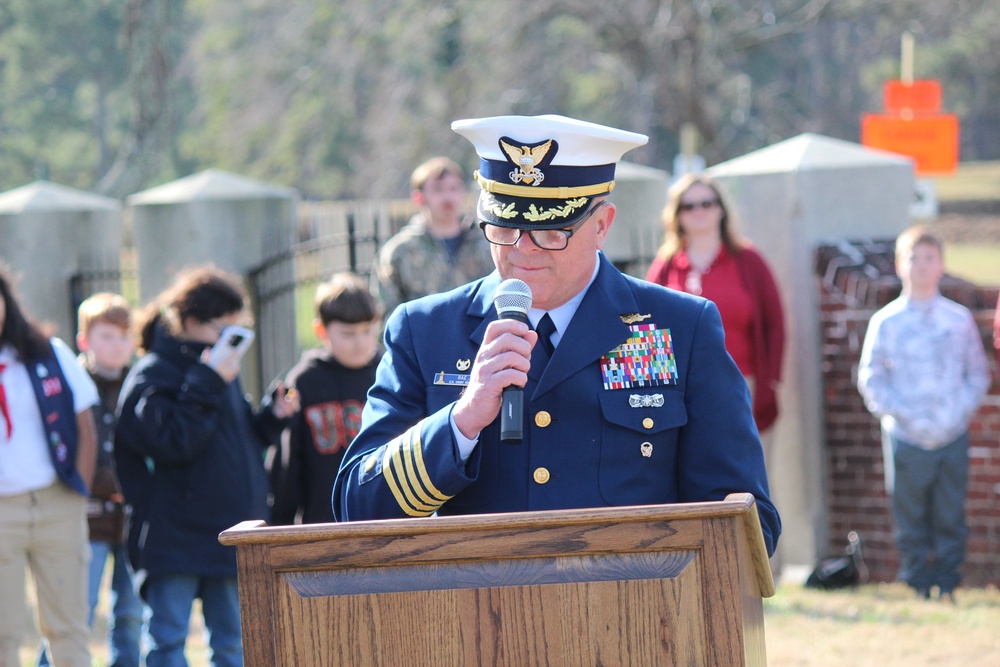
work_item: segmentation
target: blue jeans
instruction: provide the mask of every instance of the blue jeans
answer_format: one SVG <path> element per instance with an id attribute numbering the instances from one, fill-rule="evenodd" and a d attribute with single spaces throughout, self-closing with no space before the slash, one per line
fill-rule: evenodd
<path id="1" fill-rule="evenodd" d="M 123 545 L 114 545 L 104 542 L 90 542 L 91 558 L 88 575 L 88 603 L 89 607 L 88 624 L 92 627 L 104 571 L 109 555 L 113 557 L 112 585 L 111 590 L 112 612 L 109 622 L 111 638 L 110 667 L 140 667 L 140 641 L 143 619 L 143 606 L 133 587 L 128 563 L 127 548 Z M 37 664 L 41 667 L 50 665 L 47 653 L 43 648 Z"/>
<path id="2" fill-rule="evenodd" d="M 237 577 L 202 577 L 194 575 L 173 574 L 149 576 L 145 583 L 145 597 L 151 611 L 148 628 L 150 649 L 146 657 L 147 667 L 187 667 L 184 653 L 193 603 L 196 597 L 201 599 L 205 625 L 207 629 L 212 664 L 221 667 L 242 667 L 243 655 Z"/>
<path id="3" fill-rule="evenodd" d="M 969 471 L 968 451 L 969 438 L 967 433 L 938 450 L 925 450 L 890 436 L 895 477 L 892 505 L 895 524 L 894 534 L 900 554 L 899 579 L 922 593 L 936 584 L 942 593 L 950 593 L 960 583 L 960 569 L 964 560 L 967 530 L 964 513 Z"/>
<path id="4" fill-rule="evenodd" d="M 111 590 L 112 612 L 110 619 L 111 648 L 110 659 L 110 667 L 138 667 L 140 662 L 140 641 L 143 619 L 143 605 L 133 587 L 128 561 L 127 548 L 123 545 L 113 545 L 101 542 L 91 542 L 92 558 L 90 567 L 88 600 L 90 607 L 90 622 L 93 623 L 93 616 L 98 600 L 99 589 L 105 565 L 109 555 L 113 558 Z"/>

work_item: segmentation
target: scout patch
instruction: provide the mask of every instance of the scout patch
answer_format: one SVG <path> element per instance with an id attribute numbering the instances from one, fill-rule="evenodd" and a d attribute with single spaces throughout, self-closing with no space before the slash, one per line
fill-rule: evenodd
<path id="1" fill-rule="evenodd" d="M 604 355 L 601 360 L 601 369 L 603 382 L 605 390 L 673 385 L 677 383 L 677 366 L 672 347 L 672 342 L 669 329 L 658 329 L 655 324 L 637 324 L 629 326 L 630 334 L 625 342 Z"/>

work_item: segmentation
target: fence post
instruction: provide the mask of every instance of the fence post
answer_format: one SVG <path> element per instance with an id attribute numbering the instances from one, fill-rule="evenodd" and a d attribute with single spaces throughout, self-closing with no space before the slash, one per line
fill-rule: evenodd
<path id="1" fill-rule="evenodd" d="M 222 269 L 246 276 L 272 258 L 290 252 L 296 226 L 298 191 L 211 169 L 134 195 L 126 200 L 132 212 L 136 247 L 139 254 L 139 287 L 142 302 L 147 302 L 164 289 L 182 268 L 209 263 Z M 258 353 L 249 357 L 241 375 L 245 388 L 258 398 L 271 379 L 294 363 L 295 347 L 286 345 L 283 340 L 289 330 L 294 341 L 295 301 L 293 290 L 274 297 L 256 324 Z M 292 264 L 286 261 L 271 268 L 288 272 L 283 282 L 295 283 Z"/>
<path id="2" fill-rule="evenodd" d="M 17 281 L 18 294 L 33 317 L 55 325 L 56 335 L 73 347 L 75 337 L 76 314 L 72 304 L 77 303 L 71 283 L 72 277 L 89 268 L 97 258 L 110 263 L 109 270 L 117 271 L 123 232 L 121 203 L 117 200 L 45 181 L 37 181 L 0 195 L 0 254 Z"/>
<path id="3" fill-rule="evenodd" d="M 893 237 L 910 223 L 908 212 L 913 193 L 913 168 L 910 159 L 864 148 L 856 144 L 815 134 L 804 134 L 707 169 L 726 188 L 738 220 L 739 231 L 757 245 L 772 267 L 785 309 L 786 337 L 784 372 L 779 394 L 780 415 L 776 425 L 769 467 L 772 497 L 782 513 L 783 533 L 775 566 L 792 565 L 794 574 L 808 573 L 829 542 L 824 499 L 823 453 L 824 449 L 819 299 L 813 260 L 816 244 L 834 238 Z"/>

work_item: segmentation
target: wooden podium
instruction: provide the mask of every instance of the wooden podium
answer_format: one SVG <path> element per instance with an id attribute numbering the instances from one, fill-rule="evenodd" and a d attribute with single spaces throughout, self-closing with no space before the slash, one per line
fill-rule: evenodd
<path id="1" fill-rule="evenodd" d="M 220 542 L 237 548 L 245 662 L 248 666 L 405 665 L 457 666 L 614 665 L 766 665 L 762 600 L 775 592 L 753 496 L 736 493 L 719 502 L 373 521 L 268 528 L 263 522 L 245 522 L 220 534 Z"/>

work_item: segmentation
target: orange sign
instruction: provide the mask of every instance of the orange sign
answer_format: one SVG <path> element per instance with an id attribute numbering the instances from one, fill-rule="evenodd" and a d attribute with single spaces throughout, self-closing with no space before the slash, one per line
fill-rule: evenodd
<path id="1" fill-rule="evenodd" d="M 941 108 L 942 95 L 940 82 L 936 80 L 919 80 L 913 81 L 908 84 L 900 80 L 886 80 L 883 85 L 883 100 L 884 110 L 888 113 L 897 113 L 908 110 L 914 113 L 930 113 L 937 114 Z"/>
<path id="2" fill-rule="evenodd" d="M 917 116 L 909 118 L 894 115 L 862 114 L 861 143 L 866 146 L 902 154 L 914 158 L 916 174 L 920 176 L 952 174 L 957 167 L 959 152 L 959 125 L 957 117 L 952 114 L 940 114 Z"/>

